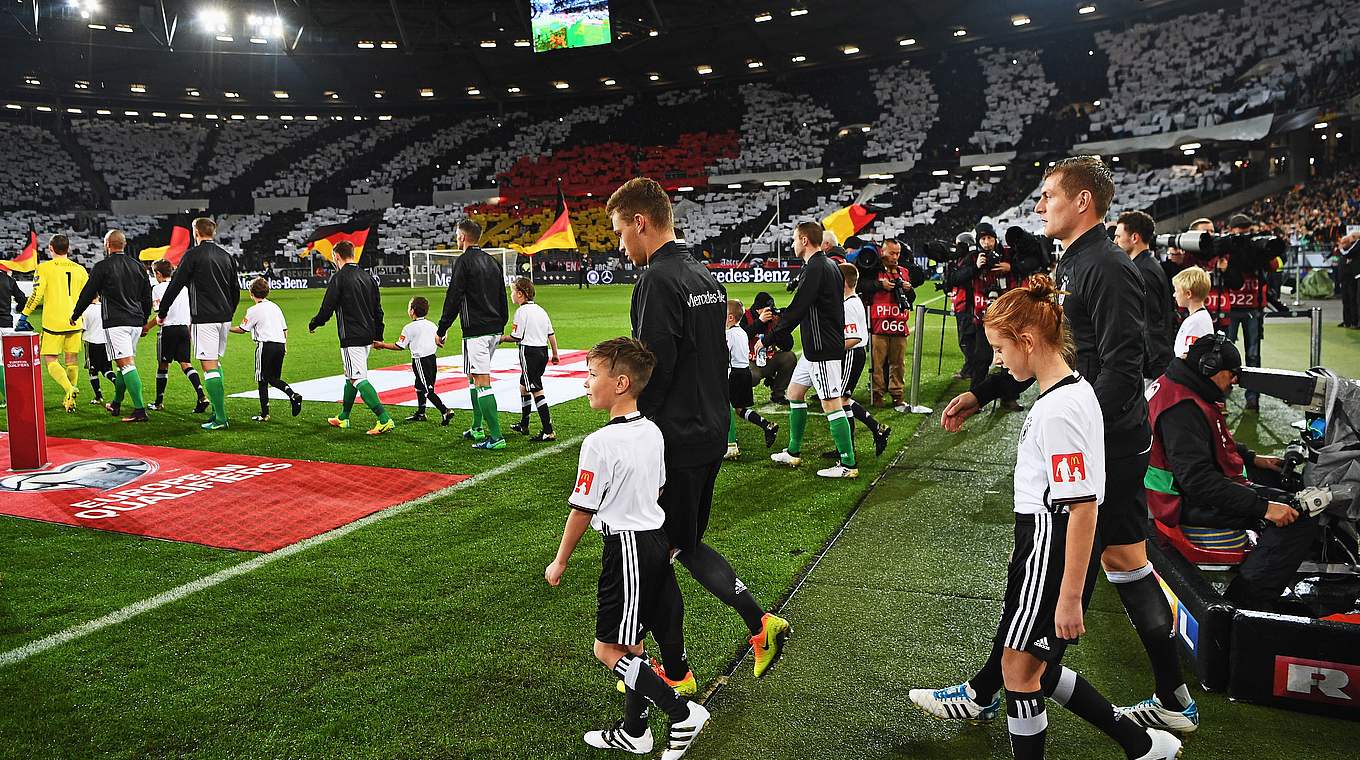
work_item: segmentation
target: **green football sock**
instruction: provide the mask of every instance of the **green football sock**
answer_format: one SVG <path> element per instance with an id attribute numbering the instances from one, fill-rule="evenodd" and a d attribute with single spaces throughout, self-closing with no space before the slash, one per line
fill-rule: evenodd
<path id="1" fill-rule="evenodd" d="M 126 387 L 121 370 L 123 368 L 118 368 L 113 374 L 113 379 L 115 391 L 112 403 L 115 406 L 120 406 L 124 398 L 126 391 Z"/>
<path id="2" fill-rule="evenodd" d="M 345 420 L 349 419 L 355 399 L 358 393 L 356 386 L 353 382 L 347 380 L 344 385 L 343 390 L 343 404 L 339 419 Z"/>
<path id="3" fill-rule="evenodd" d="M 377 417 L 380 423 L 385 424 L 391 419 L 380 400 L 377 391 L 366 379 L 359 382 L 357 386 L 357 391 L 363 398 L 365 402 Z"/>
<path id="4" fill-rule="evenodd" d="M 789 425 L 790 437 L 788 451 L 791 455 L 798 456 L 801 452 L 802 441 L 806 427 L 808 414 L 806 401 L 789 401 Z"/>
<path id="5" fill-rule="evenodd" d="M 853 445 L 852 431 L 845 410 L 841 409 L 829 414 L 828 419 L 832 436 L 840 456 L 841 462 L 845 467 L 852 468 L 856 467 L 856 460 Z"/>
<path id="6" fill-rule="evenodd" d="M 469 388 L 472 405 L 472 418 L 471 429 L 482 429 L 482 411 L 480 405 L 480 389 L 476 386 L 470 384 Z"/>
<path id="7" fill-rule="evenodd" d="M 227 419 L 225 405 L 225 390 L 222 372 L 220 368 L 205 371 L 204 378 L 204 383 L 213 411 L 213 417 L 217 422 L 226 423 Z"/>
<path id="8" fill-rule="evenodd" d="M 136 411 L 145 408 L 142 395 L 142 390 L 139 373 L 134 365 L 129 365 L 121 369 L 122 378 L 133 407 Z"/>
<path id="9" fill-rule="evenodd" d="M 482 417 L 488 433 L 488 437 L 492 440 L 498 440 L 502 437 L 500 428 L 497 402 L 491 387 L 481 387 L 479 391 Z"/>
<path id="10" fill-rule="evenodd" d="M 729 413 L 730 417 L 729 421 L 728 444 L 733 445 L 737 443 L 737 431 L 736 433 L 737 419 L 736 414 L 734 409 L 729 409 Z"/>

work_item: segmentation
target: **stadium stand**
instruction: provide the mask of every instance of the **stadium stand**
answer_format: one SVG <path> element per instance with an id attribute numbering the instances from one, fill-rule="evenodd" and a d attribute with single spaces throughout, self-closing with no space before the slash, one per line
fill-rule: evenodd
<path id="1" fill-rule="evenodd" d="M 300 142 L 316 135 L 322 128 L 321 124 L 229 120 L 216 127 L 217 136 L 206 162 L 209 171 L 197 179 L 197 189 L 207 193 L 228 185 L 263 160 L 283 154 Z"/>
<path id="2" fill-rule="evenodd" d="M 1012 150 L 1019 146 L 1025 129 L 1037 114 L 1046 111 L 1052 98 L 1058 94 L 1057 86 L 1046 79 L 1039 51 L 1032 50 L 1013 50 L 984 47 L 977 51 L 986 81 L 984 96 L 987 108 L 982 124 L 969 139 L 969 143 L 984 153 Z"/>
<path id="3" fill-rule="evenodd" d="M 92 199 L 92 190 L 81 176 L 79 168 L 73 159 L 51 131 L 33 125 L 0 123 L 0 152 L 7 157 L 0 165 L 0 208 L 70 209 L 88 207 Z"/>
<path id="4" fill-rule="evenodd" d="M 522 117 L 517 114 L 510 117 L 487 116 L 471 119 L 447 117 L 456 123 L 441 128 L 430 137 L 407 145 L 395 156 L 385 162 L 381 167 L 364 178 L 351 181 L 348 193 L 353 194 L 392 190 L 399 183 L 440 156 L 456 151 L 460 146 L 498 127 L 504 119 Z"/>
<path id="5" fill-rule="evenodd" d="M 739 89 L 745 108 L 742 120 L 740 151 L 736 157 L 720 157 L 712 164 L 717 174 L 818 168 L 834 127 L 834 114 L 805 95 L 794 95 L 763 84 L 743 84 Z"/>
<path id="6" fill-rule="evenodd" d="M 92 165 L 103 177 L 113 199 L 159 199 L 183 197 L 208 134 L 208 129 L 197 125 L 177 123 L 136 123 L 78 119 L 70 121 L 70 128 L 80 146 L 88 153 Z"/>
<path id="7" fill-rule="evenodd" d="M 928 73 L 908 61 L 894 66 L 870 71 L 874 86 L 874 95 L 879 105 L 880 115 L 865 145 L 865 159 L 871 161 L 920 161 L 927 134 L 936 122 L 939 112 L 939 98 Z"/>
<path id="8" fill-rule="evenodd" d="M 1360 225 L 1360 169 L 1349 167 L 1256 201 L 1242 211 L 1265 227 L 1295 239 L 1301 243 L 1327 246 L 1334 243 L 1346 234 L 1348 225 Z"/>
<path id="9" fill-rule="evenodd" d="M 326 143 L 308 156 L 292 158 L 272 177 L 264 181 L 254 192 L 255 197 L 289 197 L 310 195 L 315 184 L 323 181 L 344 167 L 346 162 L 371 150 L 381 143 L 397 139 L 404 133 L 427 121 L 429 117 L 420 116 L 378 122 L 335 142 Z"/>

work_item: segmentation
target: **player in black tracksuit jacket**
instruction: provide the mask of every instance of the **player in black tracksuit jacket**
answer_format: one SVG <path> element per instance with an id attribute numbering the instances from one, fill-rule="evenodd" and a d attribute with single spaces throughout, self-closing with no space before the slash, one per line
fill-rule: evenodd
<path id="1" fill-rule="evenodd" d="M 187 250 L 175 271 L 160 302 L 158 319 L 163 321 L 179 293 L 187 288 L 189 300 L 191 329 L 196 353 L 203 371 L 203 385 L 212 408 L 212 418 L 202 426 L 206 429 L 219 429 L 227 425 L 226 393 L 220 360 L 226 349 L 227 336 L 241 297 L 241 291 L 234 259 L 231 254 L 207 237 L 200 237 L 196 222 L 194 234 L 197 244 Z M 204 408 L 201 401 L 197 409 Z"/>
<path id="2" fill-rule="evenodd" d="M 465 250 L 455 261 L 441 316 L 437 326 L 437 336 L 444 337 L 456 319 L 461 320 L 464 338 L 501 334 L 508 319 L 504 276 L 500 265 L 488 254 L 479 247 L 473 246 Z"/>
<path id="3" fill-rule="evenodd" d="M 104 407 L 118 417 L 124 395 L 130 398 L 133 408 L 132 414 L 123 421 L 142 422 L 148 419 L 141 391 L 141 380 L 135 365 L 135 349 L 137 340 L 145 330 L 153 305 L 150 281 L 140 263 L 122 250 L 110 248 L 108 256 L 94 265 L 69 318 L 70 324 L 74 325 L 95 298 L 99 297 L 102 316 L 111 354 L 118 369 L 114 376 L 115 392 L 113 401 Z"/>
<path id="4" fill-rule="evenodd" d="M 353 260 L 353 247 L 346 241 L 335 246 L 333 257 L 340 266 L 330 279 L 320 308 L 307 325 L 310 334 L 335 315 L 342 359 L 344 363 L 346 379 L 340 415 L 327 420 L 333 427 L 348 428 L 351 412 L 356 396 L 361 396 L 378 419 L 377 424 L 367 433 L 375 435 L 392 430 L 395 426 L 379 397 L 378 393 L 367 379 L 368 354 L 374 342 L 382 340 L 384 333 L 384 317 L 378 283 L 372 274 L 356 265 Z"/>

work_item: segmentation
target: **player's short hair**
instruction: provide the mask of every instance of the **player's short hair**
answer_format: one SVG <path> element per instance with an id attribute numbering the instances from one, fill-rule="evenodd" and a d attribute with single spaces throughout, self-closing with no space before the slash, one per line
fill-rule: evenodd
<path id="1" fill-rule="evenodd" d="M 991 329 L 1012 340 L 1018 340 L 1020 333 L 1029 332 L 1038 341 L 1063 352 L 1066 356 L 1071 357 L 1074 351 L 1064 325 L 1063 308 L 1059 301 L 1060 294 L 1051 278 L 1043 274 L 1037 274 L 1030 277 L 1028 285 L 1007 292 L 988 308 L 984 320 L 984 326 Z"/>
<path id="2" fill-rule="evenodd" d="M 606 204 L 606 216 L 611 217 L 616 213 L 629 218 L 636 214 L 640 214 L 665 231 L 673 228 L 673 217 L 670 199 L 663 187 L 657 181 L 644 177 L 637 177 L 627 181 L 612 193 Z"/>
<path id="3" fill-rule="evenodd" d="M 589 351 L 587 359 L 606 364 L 614 376 L 623 375 L 630 378 L 630 393 L 635 397 L 640 394 L 649 381 L 656 362 L 655 356 L 638 340 L 628 337 L 619 337 L 598 343 Z"/>
<path id="4" fill-rule="evenodd" d="M 212 239 L 215 235 L 217 228 L 217 224 L 213 219 L 205 217 L 200 217 L 193 220 L 192 224 L 194 232 L 199 238 L 206 239 Z"/>
<path id="5" fill-rule="evenodd" d="M 1197 266 L 1192 266 L 1179 271 L 1172 279 L 1172 284 L 1178 290 L 1187 290 L 1195 300 L 1205 300 L 1211 288 L 1211 279 L 1205 270 Z"/>
<path id="6" fill-rule="evenodd" d="M 1143 211 L 1136 210 L 1122 213 L 1117 219 L 1116 223 L 1124 226 L 1126 233 L 1137 234 L 1144 245 L 1152 245 L 1155 237 L 1155 223 L 1152 217 Z"/>
<path id="7" fill-rule="evenodd" d="M 514 290 L 522 294 L 527 301 L 533 301 L 536 294 L 536 288 L 530 279 L 525 277 L 519 277 L 514 282 L 512 286 Z"/>
<path id="8" fill-rule="evenodd" d="M 347 261 L 352 261 L 354 257 L 354 247 L 353 243 L 347 240 L 343 240 L 336 243 L 333 248 L 332 253 L 335 258 Z"/>
<path id="9" fill-rule="evenodd" d="M 55 234 L 49 239 L 49 244 L 56 253 L 64 255 L 68 253 L 69 249 L 69 241 L 66 235 L 60 234 Z"/>
<path id="10" fill-rule="evenodd" d="M 1048 168 L 1044 174 L 1044 179 L 1057 174 L 1059 185 L 1071 198 L 1083 191 L 1090 192 L 1097 212 L 1103 218 L 1108 211 L 1114 196 L 1115 190 L 1112 171 L 1098 156 L 1077 156 L 1063 159 Z"/>
<path id="11" fill-rule="evenodd" d="M 173 263 L 163 258 L 154 262 L 153 267 L 154 272 L 168 278 L 172 276 L 174 269 Z"/>
<path id="12" fill-rule="evenodd" d="M 823 229 L 821 225 L 815 222 L 802 222 L 797 225 L 794 233 L 795 239 L 799 236 L 804 236 L 813 247 L 820 247 L 823 237 Z"/>
<path id="13" fill-rule="evenodd" d="M 728 299 L 726 304 L 728 316 L 737 320 L 739 322 L 744 314 L 744 308 L 742 302 L 736 299 Z"/>
<path id="14" fill-rule="evenodd" d="M 127 242 L 126 235 L 122 230 L 116 229 L 112 229 L 105 233 L 105 242 L 108 249 L 112 251 L 121 251 L 125 249 Z"/>
<path id="15" fill-rule="evenodd" d="M 267 298 L 270 291 L 270 287 L 267 279 L 263 277 L 257 277 L 249 284 L 249 291 L 252 296 L 256 298 L 263 299 Z M 165 261 L 162 259 L 158 264 Z"/>
<path id="16" fill-rule="evenodd" d="M 471 219 L 462 219 L 456 226 L 456 230 L 463 233 L 466 240 L 470 243 L 475 244 L 480 242 L 482 232 L 482 228 L 478 223 Z"/>
<path id="17" fill-rule="evenodd" d="M 416 296 L 411 299 L 409 306 L 411 312 L 418 318 L 423 318 L 429 314 L 429 302 L 424 296 Z"/>
<path id="18" fill-rule="evenodd" d="M 855 265 L 847 263 L 840 263 L 838 267 L 843 277 L 845 285 L 853 290 L 857 286 L 859 278 L 859 270 Z"/>

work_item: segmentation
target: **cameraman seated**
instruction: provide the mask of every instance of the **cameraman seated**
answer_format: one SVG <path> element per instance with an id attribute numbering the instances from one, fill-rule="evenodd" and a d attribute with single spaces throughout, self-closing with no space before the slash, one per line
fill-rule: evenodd
<path id="1" fill-rule="evenodd" d="M 790 335 L 777 345 L 765 345 L 766 356 L 764 362 L 753 356 L 750 368 L 753 380 L 757 384 L 763 381 L 770 389 L 772 403 L 787 404 L 786 391 L 797 363 L 797 357 L 792 350 L 792 339 Z M 751 308 L 742 316 L 741 325 L 748 337 L 749 344 L 753 347 L 756 340 L 768 333 L 778 322 L 779 318 L 773 297 L 767 292 L 761 291 L 754 297 Z"/>
<path id="2" fill-rule="evenodd" d="M 1239 607 L 1271 611 L 1318 537 L 1317 517 L 1305 517 L 1288 504 L 1293 495 L 1279 489 L 1280 458 L 1258 455 L 1233 440 L 1223 413 L 1224 398 L 1236 381 L 1243 362 L 1237 348 L 1221 334 L 1202 338 L 1192 345 L 1186 357 L 1171 360 L 1165 373 L 1148 388 L 1149 417 L 1153 430 L 1153 443 L 1145 483 L 1150 511 L 1160 523 L 1179 528 L 1190 542 L 1205 549 L 1240 550 L 1250 546 L 1246 530 L 1257 530 L 1266 521 L 1259 540 L 1225 593 L 1225 597 Z"/>

